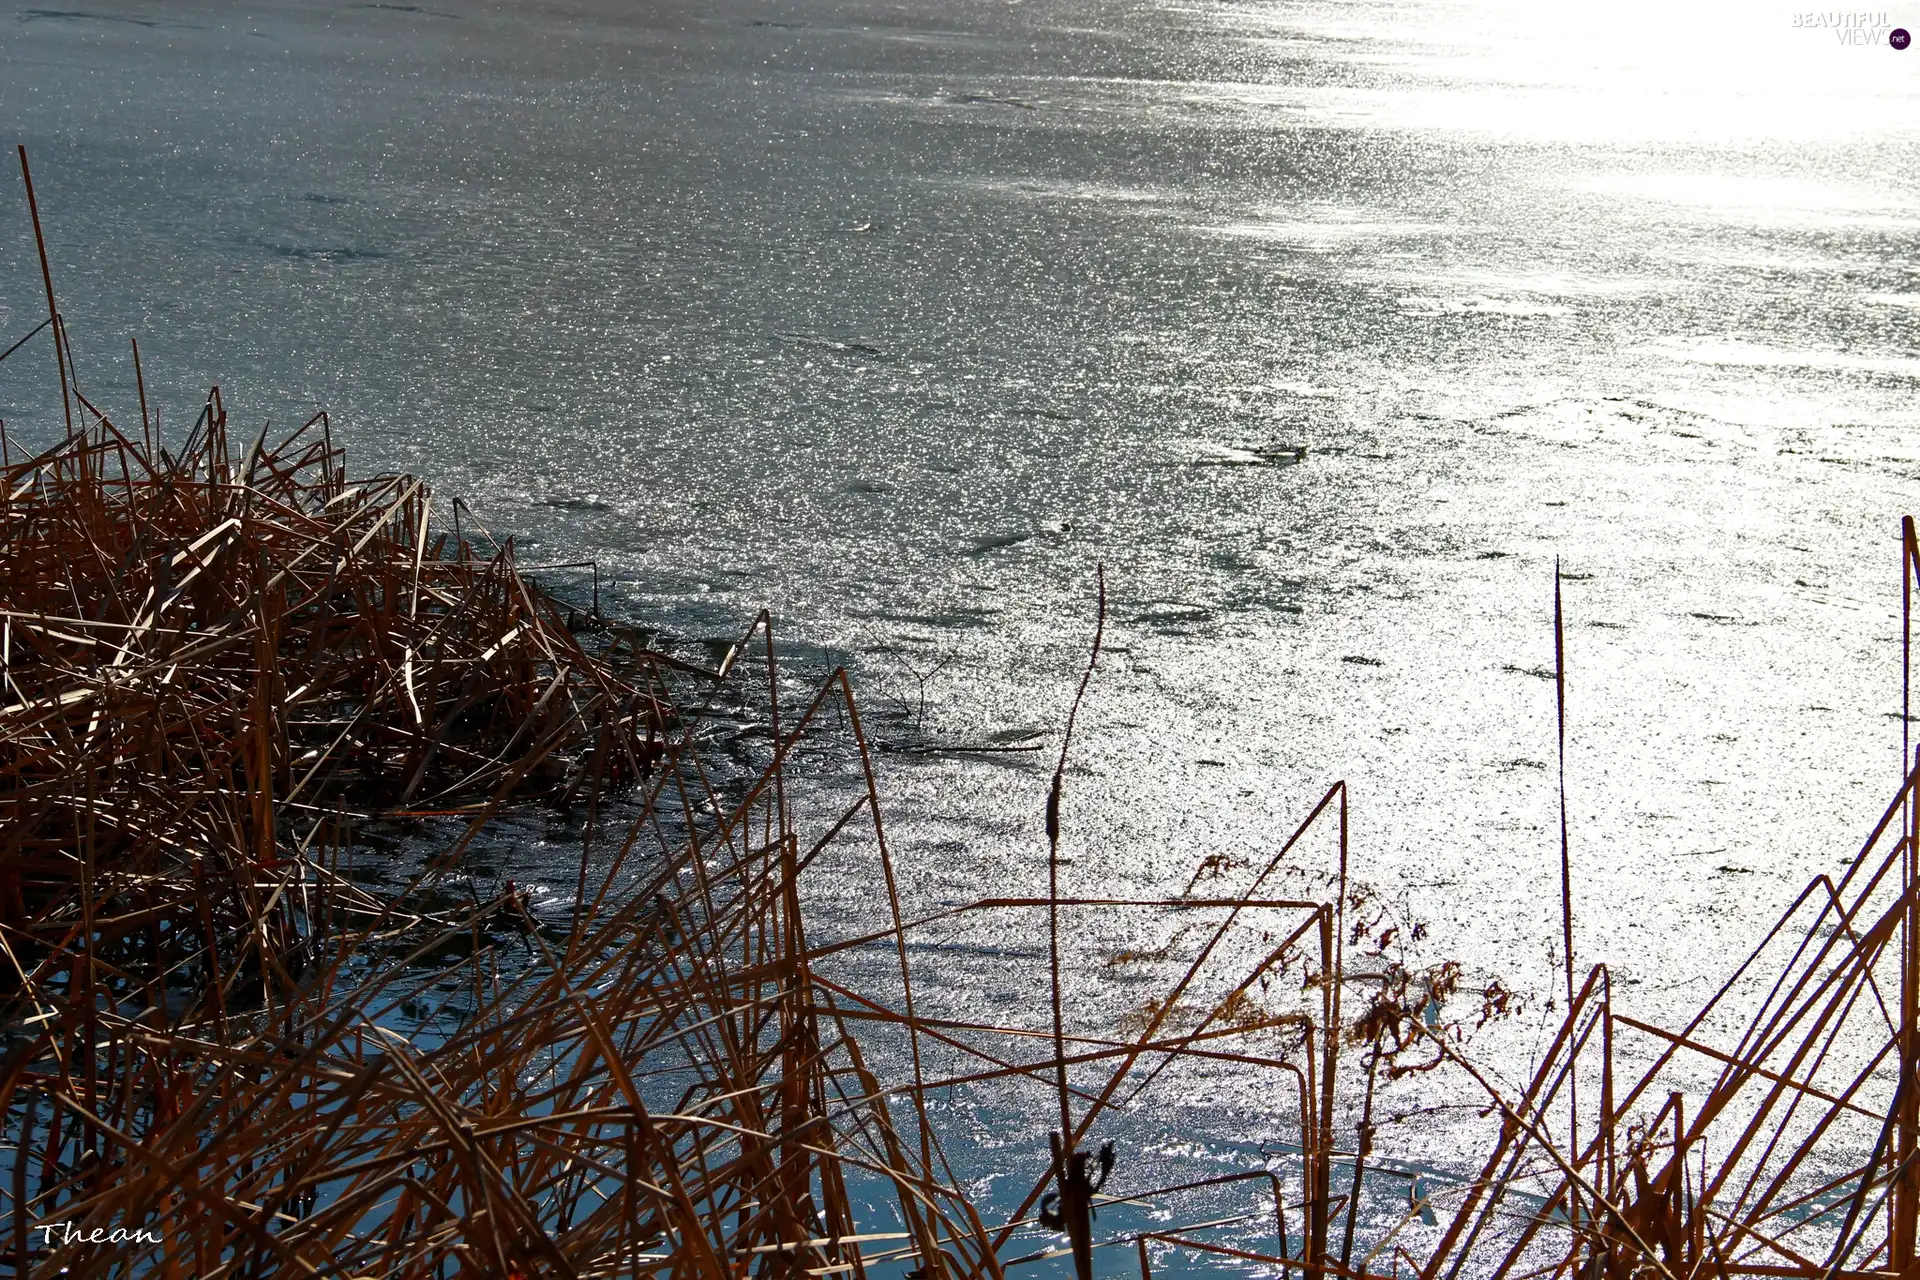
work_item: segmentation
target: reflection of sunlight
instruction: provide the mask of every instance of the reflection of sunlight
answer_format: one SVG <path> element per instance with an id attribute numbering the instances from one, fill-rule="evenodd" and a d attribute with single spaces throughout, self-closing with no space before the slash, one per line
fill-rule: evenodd
<path id="1" fill-rule="evenodd" d="M 1387 285 L 1418 284 L 1430 290 L 1442 287 L 1461 295 L 1507 297 L 1516 295 L 1575 300 L 1619 297 L 1670 291 L 1676 282 L 1662 278 L 1549 271 L 1505 270 L 1488 266 L 1442 266 L 1424 258 L 1406 265 L 1357 269 L 1350 272 L 1347 279 Z"/>
<path id="2" fill-rule="evenodd" d="M 1843 227 L 1897 229 L 1920 228 L 1920 204 L 1911 198 L 1858 186 L 1801 178 L 1705 173 L 1673 173 L 1665 174 L 1607 174 L 1583 180 L 1579 185 L 1583 190 L 1671 204 L 1704 212 L 1711 220 L 1739 222 L 1764 227 Z"/>
<path id="3" fill-rule="evenodd" d="M 1564 305 L 1480 294 L 1447 299 L 1414 295 L 1399 299 L 1399 306 L 1406 314 L 1428 317 L 1455 315 L 1486 315 L 1516 318 L 1548 318 L 1568 315 L 1572 309 Z"/>
<path id="4" fill-rule="evenodd" d="M 1200 229 L 1219 235 L 1269 240 L 1305 247 L 1331 247 L 1361 241 L 1373 241 L 1440 234 L 1456 229 L 1439 223 L 1385 220 L 1359 212 L 1322 209 L 1305 210 L 1320 216 L 1301 219 L 1298 211 L 1276 210 L 1272 220 L 1250 221 Z"/>
<path id="5" fill-rule="evenodd" d="M 1320 109 L 1348 114 L 1361 108 L 1380 126 L 1462 129 L 1551 139 L 1786 138 L 1874 137 L 1913 133 L 1920 123 L 1920 50 L 1894 51 L 1878 23 L 1866 34 L 1794 27 L 1794 6 L 1722 0 L 1611 0 L 1604 4 L 1558 6 L 1531 0 L 1449 0 L 1416 6 L 1388 1 L 1334 5 L 1323 1 L 1233 9 L 1225 22 L 1252 49 L 1290 57 L 1308 45 L 1316 58 L 1345 60 L 1391 81 L 1385 94 L 1328 86 L 1317 94 Z M 1920 30 L 1920 5 L 1884 9 L 1891 25 Z"/>
<path id="6" fill-rule="evenodd" d="M 1686 362 L 1756 368 L 1801 369 L 1826 372 L 1865 373 L 1920 379 L 1920 359 L 1890 356 L 1862 356 L 1840 351 L 1809 348 L 1785 348 L 1732 338 L 1662 338 L 1646 345 L 1648 352 Z"/>

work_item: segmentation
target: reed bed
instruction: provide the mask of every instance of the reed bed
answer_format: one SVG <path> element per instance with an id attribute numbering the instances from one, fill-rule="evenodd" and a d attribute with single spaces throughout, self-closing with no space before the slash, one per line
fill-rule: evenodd
<path id="1" fill-rule="evenodd" d="M 403 475 L 351 481 L 325 416 L 235 450 L 217 390 L 177 450 L 122 428 L 79 392 L 48 276 L 49 334 L 70 420 L 58 444 L 25 459 L 0 444 L 0 1086 L 0 1262 L 16 1276 L 339 1277 L 891 1276 L 951 1280 L 1070 1268 L 1080 1277 L 1195 1263 L 1303 1278 L 1911 1276 L 1920 1196 L 1920 916 L 1916 776 L 1910 771 L 1843 879 L 1817 878 L 1695 1019 L 1675 1032 L 1615 1011 L 1607 968 L 1592 967 L 1528 1083 L 1507 1089 L 1472 1059 L 1471 1031 L 1508 1013 L 1513 995 L 1450 964 L 1403 965 L 1347 866 L 1348 789 L 1341 783 L 1230 878 L 1217 855 L 1177 895 L 1119 901 L 1062 889 L 1070 719 L 1028 867 L 1035 892 L 915 909 L 888 840 L 873 753 L 847 671 L 797 696 L 765 614 L 709 669 L 565 606 L 456 506 L 448 530 L 423 482 Z M 1143 1092 L 1201 1068 L 1256 1080 L 1294 1139 L 1260 1161 L 1164 1186 L 1102 1137 Z M 557 915 L 509 885 L 482 898 L 462 864 L 530 807 L 586 813 L 572 901 Z M 1045 942 L 1047 968 L 1018 1017 L 955 1009 L 927 989 L 923 942 L 962 930 Z M 930 1101 L 984 1083 L 1007 1091 L 1051 1154 L 1011 1169 L 1018 1194 L 988 1216 Z M 1414 1166 L 1374 1117 L 1397 1082 L 1444 1080 L 1488 1117 L 1475 1159 Z M 1077 922 L 1120 912 L 1178 924 L 1162 948 L 1100 959 L 1068 944 Z M 371 888 L 353 873 L 370 831 L 408 829 L 430 852 L 401 888 Z M 1154 975 L 1155 996 L 1120 1016 L 1081 995 L 1122 963 Z M 753 768 L 722 777 L 715 711 L 750 720 Z M 1287 875 L 1310 849 L 1327 860 L 1324 896 L 1288 896 Z M 1242 1207 L 1224 1220 L 1189 1207 L 1230 1190 Z M 1900 548 L 1903 583 L 1920 581 L 1912 523 Z M 1158 1212 L 1116 1228 L 1128 1204 Z"/>

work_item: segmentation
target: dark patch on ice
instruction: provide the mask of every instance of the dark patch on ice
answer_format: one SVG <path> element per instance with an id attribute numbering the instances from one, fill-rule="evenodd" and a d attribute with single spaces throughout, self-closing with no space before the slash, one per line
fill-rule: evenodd
<path id="1" fill-rule="evenodd" d="M 1039 960 L 1047 958 L 1048 953 L 1037 948 L 1005 947 L 962 942 L 940 941 L 909 941 L 904 944 L 909 951 L 927 951 L 953 955 L 973 956 L 989 959 L 1012 959 Z M 892 941 L 881 940 L 868 944 L 862 944 L 862 949 L 896 946 Z M 1061 859 L 1062 866 L 1069 860 Z"/>
<path id="2" fill-rule="evenodd" d="M 830 351 L 838 354 L 871 355 L 877 356 L 885 354 L 882 348 L 863 341 L 834 339 L 788 331 L 777 331 L 773 336 L 787 343 Z"/>
<path id="3" fill-rule="evenodd" d="M 1030 541 L 1034 535 L 1030 532 L 982 536 L 973 540 L 967 554 L 977 556 L 984 555 L 996 550 L 1013 547 Z"/>
<path id="4" fill-rule="evenodd" d="M 347 262 L 381 260 L 393 256 L 389 250 L 354 246 L 297 245 L 261 239 L 248 239 L 241 242 L 250 247 L 260 249 L 282 258 L 301 261 Z"/>
<path id="5" fill-rule="evenodd" d="M 1364 666 L 1381 667 L 1385 665 L 1383 660 L 1363 655 L 1344 655 L 1341 660 L 1345 663 Z"/>
<path id="6" fill-rule="evenodd" d="M 41 20 L 114 23 L 156 29 L 162 25 L 159 21 L 128 16 L 77 10 L 59 10 L 36 8 L 22 10 L 19 17 L 22 22 Z"/>
<path id="7" fill-rule="evenodd" d="M 939 629 L 976 628 L 988 625 L 1001 611 L 993 608 L 960 606 L 951 609 L 925 614 L 912 614 L 881 611 L 868 615 L 874 619 L 902 625 L 931 627 Z"/>
<path id="8" fill-rule="evenodd" d="M 423 16 L 453 20 L 461 20 L 461 15 L 427 8 L 421 5 L 397 3 L 382 3 L 377 1 L 355 4 L 355 8 L 411 13 Z"/>
<path id="9" fill-rule="evenodd" d="M 1038 109 L 1036 105 L 1017 98 L 976 93 L 946 94 L 944 101 L 956 105 L 1007 106 L 1030 111 Z"/>
<path id="10" fill-rule="evenodd" d="M 1180 626 L 1208 621 L 1214 616 L 1212 611 L 1205 606 L 1183 601 L 1165 600 L 1145 602 L 1138 614 L 1131 621 L 1136 625 L 1145 625 L 1163 628 Z"/>
<path id="11" fill-rule="evenodd" d="M 1308 451 L 1306 446 L 1268 442 L 1250 445 L 1208 445 L 1209 452 L 1191 461 L 1192 465 L 1203 467 L 1283 467 L 1295 465 L 1304 461 Z"/>

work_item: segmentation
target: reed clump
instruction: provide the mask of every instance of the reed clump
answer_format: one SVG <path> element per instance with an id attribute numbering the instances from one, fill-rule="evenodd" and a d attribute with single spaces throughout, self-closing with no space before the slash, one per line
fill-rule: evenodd
<path id="1" fill-rule="evenodd" d="M 264 434 L 236 452 L 217 388 L 177 455 L 123 435 L 107 417 L 43 453 L 0 468 L 0 664 L 8 699 L 0 714 L 0 917 L 16 946 L 0 988 L 18 987 L 26 970 L 80 938 L 114 971 L 113 998 L 158 1000 L 158 987 L 194 969 L 201 997 L 223 1005 L 237 985 L 289 980 L 304 963 L 304 943 L 277 882 L 280 868 L 332 829 L 315 815 L 481 812 L 511 793 L 571 796 L 633 784 L 658 756 L 664 708 L 580 645 L 553 602 L 517 573 L 511 546 L 485 547 L 429 529 L 427 487 L 403 475 L 350 484 L 323 414 L 274 443 Z"/>
<path id="2" fill-rule="evenodd" d="M 217 389 L 177 455 L 129 436 L 82 398 L 93 428 L 3 469 L 0 547 L 0 869 L 10 1051 L 0 1089 L 10 1144 L 12 1266 L 166 1274 L 433 1274 L 447 1264 L 491 1274 L 617 1274 L 654 1260 L 750 1256 L 783 1270 L 843 1250 L 805 1239 L 854 1236 L 840 1166 L 900 1184 L 919 1242 L 954 1250 L 944 1205 L 898 1132 L 853 1040 L 819 1031 L 821 994 L 799 980 L 803 951 L 792 880 L 802 856 L 789 821 L 775 821 L 778 764 L 743 799 L 720 795 L 689 748 L 701 717 L 678 710 L 674 681 L 724 684 L 734 656 L 709 673 L 626 639 L 584 646 L 561 603 L 521 576 L 511 547 L 433 528 L 427 487 L 405 475 L 351 482 L 323 414 L 280 440 L 234 451 Z M 591 894 L 584 857 L 572 920 L 557 928 L 511 891 L 452 914 L 421 909 L 507 806 L 601 801 L 638 787 L 638 816 Z M 376 897 L 341 872 L 357 824 L 425 819 L 454 833 L 403 893 Z M 608 893 L 649 835 L 665 853 L 617 902 Z M 827 1119 L 851 1092 L 851 1150 Z"/>

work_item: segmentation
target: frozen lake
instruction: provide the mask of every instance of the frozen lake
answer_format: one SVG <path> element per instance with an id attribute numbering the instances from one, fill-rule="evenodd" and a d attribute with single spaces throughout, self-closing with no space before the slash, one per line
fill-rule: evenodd
<path id="1" fill-rule="evenodd" d="M 1109 581 L 1108 648 L 1084 709 L 1066 810 L 1074 889 L 1177 892 L 1211 854 L 1258 858 L 1340 777 L 1353 786 L 1356 872 L 1431 927 L 1423 946 L 1546 1002 L 1559 974 L 1551 609 L 1554 558 L 1566 569 L 1570 800 L 1580 963 L 1607 960 L 1636 1015 L 1670 1019 L 1690 1010 L 1806 878 L 1848 860 L 1900 777 L 1897 526 L 1920 477 L 1920 55 L 1796 25 L 1784 6 L 1624 4 L 1555 20 L 1515 3 L 1158 3 L 1094 0 L 479 5 L 125 3 L 0 11 L 0 115 L 29 147 L 82 387 L 103 404 L 132 407 L 129 333 L 176 435 L 216 380 L 240 424 L 328 410 L 361 468 L 420 471 L 539 561 L 597 557 L 619 606 L 694 639 L 732 634 L 770 605 L 797 672 L 852 658 L 883 736 L 977 743 L 1059 728 L 1091 635 L 1095 564 Z M 923 903 L 1044 885 L 1046 753 L 997 757 L 882 756 L 899 855 Z M 0 332 L 9 343 L 44 313 L 18 184 L 0 186 Z M 0 366 L 0 417 L 28 437 L 54 424 L 37 347 Z M 999 965 L 948 993 L 959 1003 L 1041 987 L 1026 965 Z M 1231 1155 L 1251 1099 L 1216 1124 L 1182 1116 L 1193 1142 Z"/>

